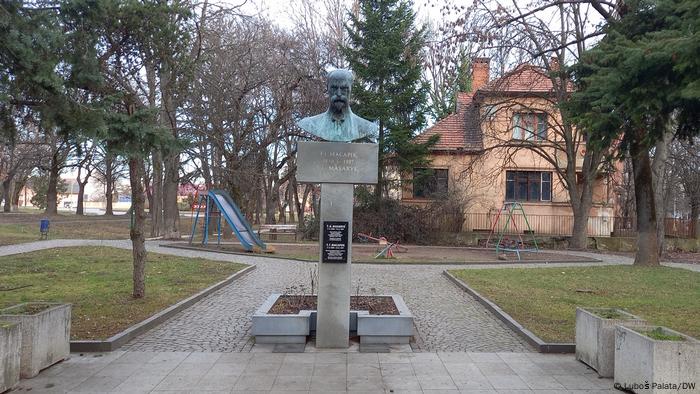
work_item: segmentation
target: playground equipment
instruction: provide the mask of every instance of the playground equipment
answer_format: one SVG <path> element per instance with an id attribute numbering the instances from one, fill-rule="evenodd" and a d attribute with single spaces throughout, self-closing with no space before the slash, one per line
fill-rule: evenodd
<path id="1" fill-rule="evenodd" d="M 200 206 L 205 205 L 204 230 L 202 244 L 207 246 L 208 242 L 208 229 L 212 218 L 216 218 L 217 224 L 217 245 L 220 245 L 222 224 L 220 219 L 224 218 L 246 251 L 252 251 L 256 249 L 263 251 L 267 251 L 267 247 L 265 243 L 260 240 L 238 207 L 228 193 L 222 190 L 210 190 L 205 194 L 199 195 L 199 201 L 197 202 Z M 192 244 L 199 219 L 200 209 L 197 210 L 193 225 L 189 243 Z"/>
<path id="2" fill-rule="evenodd" d="M 490 241 L 497 229 L 500 218 L 504 211 L 507 215 L 505 219 L 505 223 L 502 228 L 498 230 L 495 248 L 497 256 L 501 251 L 508 252 L 515 252 L 519 260 L 521 260 L 520 252 L 538 252 L 539 250 L 533 231 L 530 226 L 527 216 L 523 207 L 519 202 L 504 202 L 503 206 L 498 212 L 492 224 L 490 232 L 485 245 L 488 249 Z M 514 217 L 515 213 L 521 213 L 527 228 L 527 233 L 531 235 L 534 248 L 528 248 L 527 249 Z M 512 240 L 505 235 L 511 233 L 509 229 L 511 222 L 517 238 Z"/>
<path id="3" fill-rule="evenodd" d="M 386 246 L 374 257 L 375 259 L 382 258 L 394 258 L 394 252 L 405 252 L 408 250 L 404 247 L 399 245 L 398 241 L 391 243 L 384 237 L 377 238 L 363 233 L 358 233 L 357 235 L 359 239 L 366 242 L 369 241 L 377 242 L 381 246 Z"/>

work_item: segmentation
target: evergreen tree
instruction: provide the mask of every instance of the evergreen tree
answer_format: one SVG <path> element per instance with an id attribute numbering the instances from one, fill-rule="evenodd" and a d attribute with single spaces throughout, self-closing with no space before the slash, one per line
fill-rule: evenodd
<path id="1" fill-rule="evenodd" d="M 688 138 L 700 131 L 700 28 L 700 2 L 693 0 L 635 0 L 627 2 L 621 10 L 620 20 L 609 22 L 605 36 L 598 45 L 586 53 L 575 67 L 573 72 L 580 87 L 567 107 L 580 125 L 589 131 L 588 144 L 609 146 L 620 141 L 620 153 L 630 156 L 633 166 L 637 215 L 638 249 L 634 265 L 660 265 L 656 237 L 656 217 L 649 149 L 670 130 L 679 138 Z"/>
<path id="2" fill-rule="evenodd" d="M 359 0 L 359 15 L 350 15 L 350 25 L 346 27 L 350 42 L 342 51 L 355 75 L 353 96 L 356 103 L 353 108 L 361 116 L 378 122 L 379 165 L 378 182 L 374 198 L 379 205 L 384 190 L 389 188 L 384 172 L 390 162 L 403 174 L 411 173 L 414 168 L 426 166 L 428 149 L 437 139 L 421 144 L 413 143 L 413 137 L 424 127 L 427 113 L 427 85 L 421 81 L 422 49 L 425 43 L 425 28 L 417 28 L 411 2 L 400 0 Z"/>

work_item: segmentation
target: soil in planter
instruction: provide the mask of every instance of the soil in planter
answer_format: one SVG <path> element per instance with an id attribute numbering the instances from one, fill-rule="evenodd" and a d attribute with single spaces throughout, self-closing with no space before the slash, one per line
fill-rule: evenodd
<path id="1" fill-rule="evenodd" d="M 10 310 L 6 310 L 1 313 L 11 315 L 33 315 L 50 308 L 55 305 L 45 304 L 27 304 L 20 307 L 10 308 Z"/>
<path id="2" fill-rule="evenodd" d="M 660 328 L 656 328 L 651 330 L 636 330 L 646 336 L 655 340 L 668 341 L 682 341 L 686 340 L 682 336 L 670 333 L 667 332 Z"/>
<path id="3" fill-rule="evenodd" d="M 627 318 L 627 316 L 622 314 L 617 311 L 613 309 L 592 309 L 588 311 L 595 315 L 604 319 L 623 319 Z"/>
<path id="4" fill-rule="evenodd" d="M 399 315 L 399 311 L 393 301 L 392 297 L 380 296 L 351 296 L 350 305 L 350 309 L 354 311 L 368 311 L 370 315 Z M 303 310 L 317 310 L 317 297 L 308 295 L 284 295 L 279 297 L 267 313 L 274 314 L 296 314 Z"/>

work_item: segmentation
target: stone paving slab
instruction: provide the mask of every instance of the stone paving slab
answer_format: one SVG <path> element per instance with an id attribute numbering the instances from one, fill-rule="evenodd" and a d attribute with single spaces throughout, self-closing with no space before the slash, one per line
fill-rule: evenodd
<path id="1" fill-rule="evenodd" d="M 535 353 L 483 353 L 465 352 L 385 353 L 273 353 L 129 352 L 117 351 L 103 354 L 72 354 L 70 359 L 45 370 L 33 379 L 22 380 L 14 392 L 36 394 L 53 393 L 235 393 L 239 392 L 290 393 L 350 393 L 354 392 L 371 393 L 405 392 L 414 393 L 450 392 L 461 393 L 614 393 L 612 379 L 602 379 L 592 370 L 569 355 L 546 355 Z"/>

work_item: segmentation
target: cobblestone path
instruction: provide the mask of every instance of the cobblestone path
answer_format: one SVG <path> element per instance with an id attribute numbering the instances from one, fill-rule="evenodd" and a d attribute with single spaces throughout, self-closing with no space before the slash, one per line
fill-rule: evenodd
<path id="1" fill-rule="evenodd" d="M 123 349 L 135 351 L 183 351 L 234 352 L 249 351 L 253 344 L 250 334 L 251 315 L 270 293 L 283 293 L 293 286 L 309 286 L 311 273 L 316 263 L 301 262 L 254 256 L 223 254 L 171 248 L 159 246 L 159 241 L 148 242 L 148 250 L 161 253 L 255 264 L 257 268 L 224 288 L 214 293 L 150 331 L 128 343 Z M 358 286 L 362 294 L 381 294 L 394 293 L 402 295 L 415 318 L 416 340 L 414 348 L 425 351 L 529 352 L 534 350 L 473 299 L 453 284 L 442 274 L 443 270 L 457 266 L 429 265 L 390 265 L 356 264 L 353 268 L 353 293 Z M 0 256 L 59 246 L 97 245 L 131 248 L 129 241 L 53 240 L 43 242 L 1 247 Z M 619 258 L 605 259 L 607 264 L 630 263 Z M 464 268 L 485 268 L 489 265 L 458 266 Z M 533 264 L 509 265 L 527 267 Z"/>

